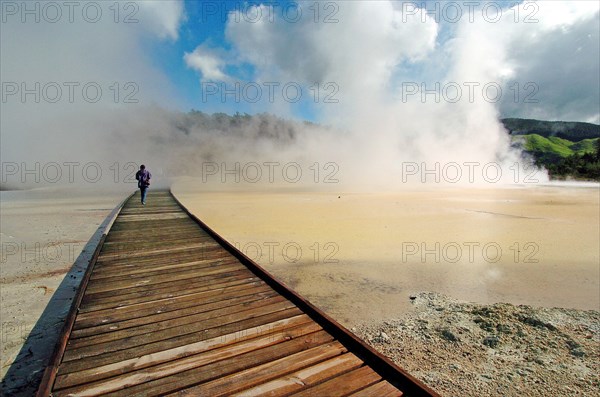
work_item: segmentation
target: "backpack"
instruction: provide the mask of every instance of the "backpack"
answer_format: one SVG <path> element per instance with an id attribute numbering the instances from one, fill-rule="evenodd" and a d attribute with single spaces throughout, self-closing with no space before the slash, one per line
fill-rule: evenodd
<path id="1" fill-rule="evenodd" d="M 150 176 L 148 171 L 147 170 L 141 171 L 141 170 L 136 173 L 136 178 L 138 181 L 138 186 L 139 188 L 144 187 L 146 187 L 150 185 L 149 178 Z"/>

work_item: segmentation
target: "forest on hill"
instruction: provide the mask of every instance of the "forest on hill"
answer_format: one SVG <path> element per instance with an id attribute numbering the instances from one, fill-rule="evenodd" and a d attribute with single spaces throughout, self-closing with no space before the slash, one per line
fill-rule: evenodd
<path id="1" fill-rule="evenodd" d="M 521 149 L 532 156 L 536 164 L 547 169 L 552 179 L 565 179 L 569 178 L 600 181 L 600 125 L 579 122 L 545 121 L 513 118 L 501 120 L 511 136 L 513 145 Z"/>

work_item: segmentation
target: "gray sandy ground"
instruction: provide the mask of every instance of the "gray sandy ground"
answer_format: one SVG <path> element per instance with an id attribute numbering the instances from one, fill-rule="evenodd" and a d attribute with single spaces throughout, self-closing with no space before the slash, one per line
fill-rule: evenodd
<path id="1" fill-rule="evenodd" d="M 2 191 L 1 196 L 1 222 L 0 233 L 2 248 L 2 256 L 0 264 L 0 298 L 2 385 L 2 395 L 32 395 L 41 377 L 71 304 L 72 298 L 102 233 L 103 222 L 128 192 L 100 192 L 93 190 L 84 191 L 72 189 L 51 188 L 26 191 Z"/>

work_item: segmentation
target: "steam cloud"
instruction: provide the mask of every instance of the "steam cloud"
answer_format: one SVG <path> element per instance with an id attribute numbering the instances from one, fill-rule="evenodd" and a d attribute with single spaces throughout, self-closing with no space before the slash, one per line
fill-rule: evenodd
<path id="1" fill-rule="evenodd" d="M 187 18 L 183 1 L 139 2 L 138 24 L 114 23 L 110 16 L 92 24 L 78 18 L 74 21 L 22 23 L 19 17 L 6 14 L 3 0 L 2 47 L 2 162 L 26 163 L 31 168 L 35 162 L 98 162 L 106 172 L 113 163 L 144 162 L 166 176 L 197 175 L 204 163 L 299 162 L 305 170 L 312 164 L 338 163 L 340 181 L 354 188 L 402 188 L 406 162 L 434 168 L 436 164 L 499 163 L 509 183 L 514 174 L 505 170 L 517 163 L 526 163 L 514 149 L 498 119 L 502 116 L 521 116 L 598 122 L 598 2 L 536 2 L 535 23 L 524 23 L 525 16 L 531 15 L 531 1 L 512 7 L 493 23 L 480 12 L 485 2 L 454 24 L 405 2 L 383 1 L 336 2 L 336 23 L 317 23 L 308 15 L 293 23 L 279 17 L 274 5 L 264 4 L 229 13 L 225 29 L 227 48 L 218 47 L 208 40 L 182 55 L 180 60 L 198 73 L 199 81 L 225 83 L 244 82 L 233 70 L 244 67 L 252 73 L 244 79 L 256 82 L 296 82 L 306 89 L 313 84 L 336 83 L 338 103 L 317 103 L 313 108 L 320 125 L 282 119 L 264 114 L 223 122 L 216 117 L 196 117 L 181 111 L 191 107 L 178 93 L 178 88 L 152 60 L 147 50 L 153 48 L 165 54 L 179 38 Z M 297 110 L 291 102 L 278 98 L 273 104 L 264 100 L 256 105 L 256 110 L 294 119 Z M 516 102 L 511 84 L 524 91 L 529 80 L 539 87 L 538 103 L 523 103 L 523 91 Z M 503 88 L 501 101 L 491 101 L 481 91 L 484 84 L 491 82 Z M 39 81 L 42 100 L 36 103 L 32 93 L 21 100 L 23 88 L 33 90 Z M 47 82 L 55 82 L 62 91 L 62 99 L 53 104 L 42 97 L 53 95 L 56 86 Z M 241 12 L 275 16 L 250 22 Z M 434 94 L 421 93 L 421 88 L 436 90 L 436 83 L 451 90 Z M 96 103 L 85 100 L 99 86 L 103 93 Z M 463 91 L 458 100 L 446 100 L 457 84 Z M 479 83 L 472 98 L 464 82 Z M 6 90 L 19 88 L 20 93 L 5 97 Z M 304 11 L 315 2 L 299 2 Z M 65 100 L 73 86 L 74 101 Z M 138 103 L 124 101 L 128 96 Z"/>

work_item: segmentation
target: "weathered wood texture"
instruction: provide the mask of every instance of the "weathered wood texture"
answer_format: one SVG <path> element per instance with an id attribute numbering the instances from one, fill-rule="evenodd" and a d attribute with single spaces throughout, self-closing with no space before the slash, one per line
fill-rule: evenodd
<path id="1" fill-rule="evenodd" d="M 51 389 L 52 396 L 90 396 L 94 395 L 129 396 L 175 395 L 190 396 L 328 396 L 341 395 L 379 396 L 436 395 L 431 391 L 352 335 L 344 328 L 268 274 L 181 207 L 169 192 L 150 192 L 146 206 L 141 206 L 138 194 L 127 201 L 112 226 L 93 262 L 72 323 L 68 327 L 68 340 L 57 351 L 57 366 L 50 369 L 47 384 L 42 385 L 40 395 Z"/>

